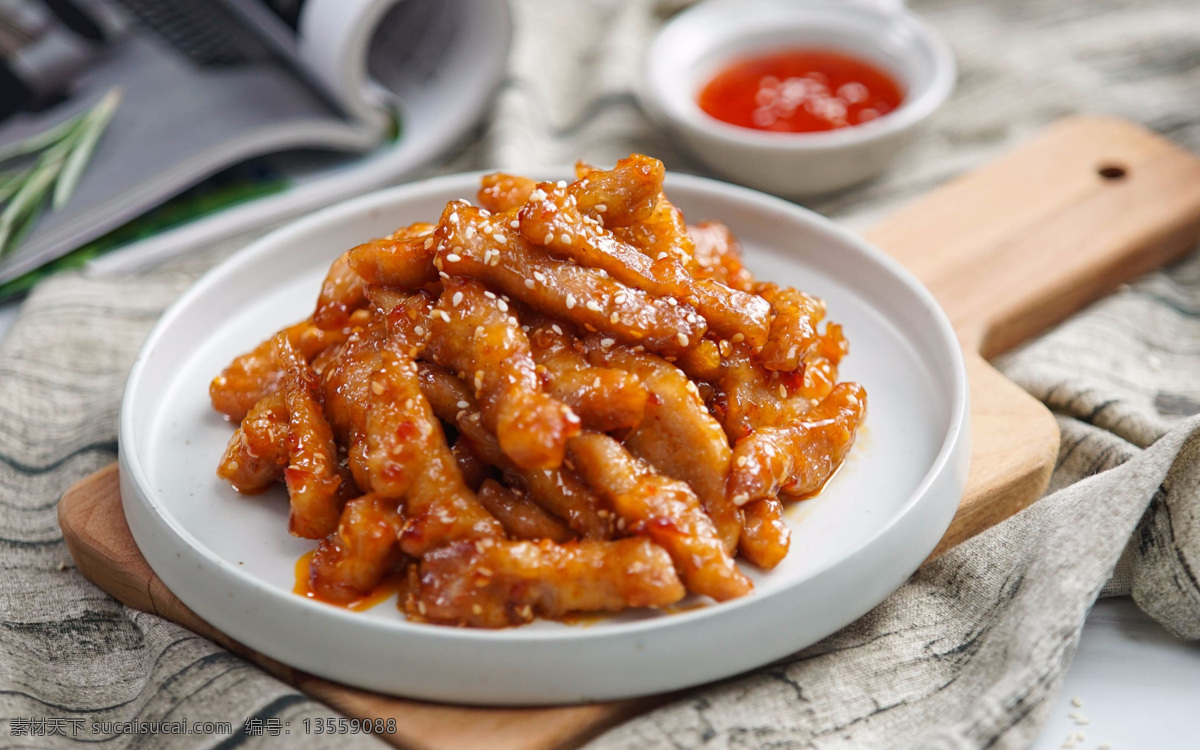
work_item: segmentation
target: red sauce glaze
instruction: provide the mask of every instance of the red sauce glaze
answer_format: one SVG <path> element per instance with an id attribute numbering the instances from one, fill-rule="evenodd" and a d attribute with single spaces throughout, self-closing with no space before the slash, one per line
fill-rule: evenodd
<path id="1" fill-rule="evenodd" d="M 827 131 L 861 124 L 892 112 L 904 100 L 901 88 L 888 73 L 865 61 L 833 51 L 816 49 L 793 49 L 736 61 L 717 74 L 699 93 L 698 103 L 702 110 L 718 120 L 752 129 L 790 133 Z"/>

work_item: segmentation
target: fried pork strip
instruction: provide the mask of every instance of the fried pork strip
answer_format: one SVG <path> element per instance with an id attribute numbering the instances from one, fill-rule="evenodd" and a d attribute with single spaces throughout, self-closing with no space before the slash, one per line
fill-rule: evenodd
<path id="1" fill-rule="evenodd" d="M 288 462 L 289 417 L 283 394 L 277 391 L 262 398 L 249 412 L 231 438 L 217 469 L 218 476 L 227 481 L 239 492 L 245 494 L 260 494 L 282 478 Z"/>
<path id="2" fill-rule="evenodd" d="M 357 485 L 367 491 L 372 487 L 373 483 L 367 459 L 367 430 L 371 375 L 381 364 L 380 348 L 382 333 L 376 329 L 367 333 L 354 335 L 344 343 L 326 350 L 313 364 L 320 373 L 320 384 L 325 415 L 339 444 L 344 447 L 348 466 Z"/>
<path id="3" fill-rule="evenodd" d="M 645 411 L 648 394 L 646 389 L 634 374 L 615 368 L 593 366 L 575 345 L 558 323 L 536 325 L 530 332 L 529 339 L 534 359 L 550 394 L 569 406 L 581 419 L 584 428 L 604 432 L 635 427 L 641 422 Z"/>
<path id="4" fill-rule="evenodd" d="M 394 569 L 402 559 L 397 540 L 403 521 L 395 501 L 372 493 L 348 501 L 343 509 L 336 532 L 321 541 L 310 562 L 309 588 L 323 600 L 340 603 L 352 602 L 371 592 L 389 571 Z"/>
<path id="5" fill-rule="evenodd" d="M 511 489 L 491 479 L 486 479 L 477 494 L 478 501 L 500 522 L 511 537 L 516 539 L 536 541 L 542 539 L 549 539 L 558 543 L 563 543 L 575 538 L 574 533 L 561 521 L 544 510 L 521 491 Z"/>
<path id="6" fill-rule="evenodd" d="M 473 279 L 453 278 L 445 280 L 443 292 L 430 318 L 429 351 L 434 361 L 457 372 L 463 380 L 472 383 L 486 427 L 495 433 L 504 452 L 518 466 L 524 469 L 553 469 L 562 463 L 567 440 L 580 431 L 580 421 L 571 409 L 542 391 L 526 337 L 504 297 L 498 297 Z"/>
<path id="7" fill-rule="evenodd" d="M 493 213 L 500 213 L 518 208 L 525 203 L 535 186 L 535 181 L 527 177 L 498 172 L 486 175 L 481 180 L 481 187 L 477 194 L 477 199 L 483 208 Z"/>
<path id="8" fill-rule="evenodd" d="M 388 237 L 373 239 L 348 251 L 346 258 L 353 271 L 368 284 L 387 286 L 411 291 L 437 281 L 438 275 L 433 263 L 435 252 L 435 242 L 432 236 L 435 226 L 427 223 L 416 223 L 398 230 Z"/>
<path id="9" fill-rule="evenodd" d="M 670 201 L 665 194 L 660 192 L 653 211 L 645 220 L 635 222 L 626 227 L 616 227 L 612 230 L 618 238 L 640 249 L 644 254 L 656 259 L 664 255 L 678 263 L 684 268 L 694 272 L 696 268 L 694 243 L 688 233 L 682 212 Z"/>
<path id="10" fill-rule="evenodd" d="M 745 515 L 745 523 L 739 546 L 739 553 L 749 561 L 762 569 L 769 570 L 777 566 L 787 554 L 790 546 L 790 530 L 783 518 L 783 506 L 777 498 L 769 497 L 750 502 L 743 508 Z"/>
<path id="11" fill-rule="evenodd" d="M 612 170 L 602 170 L 582 162 L 577 162 L 575 172 L 580 179 L 569 186 L 578 208 L 583 214 L 602 221 L 604 226 L 621 227 L 644 221 L 653 213 L 665 174 L 665 168 L 660 160 L 638 154 L 634 154 L 618 161 Z M 532 182 L 526 199 L 533 190 Z"/>
<path id="12" fill-rule="evenodd" d="M 518 219 L 511 213 L 484 215 L 478 209 L 460 201 L 449 203 L 437 230 L 440 243 L 435 265 L 446 274 L 472 277 L 542 313 L 612 337 L 616 341 L 642 345 L 651 350 L 675 355 L 685 350 L 705 333 L 707 324 L 688 304 L 674 304 L 612 279 L 606 272 L 551 257 L 543 250 L 525 241 L 510 223 Z"/>
<path id="13" fill-rule="evenodd" d="M 313 317 L 313 321 L 320 329 L 333 330 L 345 327 L 349 322 L 351 314 L 366 303 L 366 282 L 349 263 L 350 252 L 346 251 L 332 264 L 322 285 Z"/>
<path id="14" fill-rule="evenodd" d="M 769 371 L 743 346 L 721 344 L 722 357 L 717 373 L 705 373 L 714 388 L 713 398 L 709 402 L 710 408 L 724 429 L 731 443 L 735 443 L 757 429 L 796 421 L 827 396 L 836 382 L 838 365 L 846 350 L 845 341 L 839 325 L 830 323 L 819 337 L 815 347 L 806 357 L 801 368 L 792 372 Z M 680 359 L 680 366 L 692 365 L 691 359 Z M 688 370 L 694 377 L 699 374 Z"/>
<path id="15" fill-rule="evenodd" d="M 618 442 L 601 433 L 585 433 L 571 440 L 571 454 L 584 478 L 609 501 L 630 532 L 647 537 L 667 551 L 689 590 L 722 601 L 750 593 L 754 586 L 737 568 L 718 535 L 716 528 L 687 484 L 655 474 L 648 465 L 631 456 Z"/>
<path id="16" fill-rule="evenodd" d="M 583 345 L 591 362 L 596 364 L 620 369 L 635 375 L 652 396 L 646 403 L 643 420 L 625 439 L 625 447 L 635 456 L 647 462 L 662 474 L 687 483 L 695 492 L 715 525 L 726 551 L 732 553 L 737 547 L 742 525 L 741 513 L 726 495 L 726 483 L 731 463 L 731 449 L 721 427 L 708 412 L 694 384 L 677 368 L 656 355 L 623 347 L 604 348 L 593 337 L 585 338 Z"/>
<path id="17" fill-rule="evenodd" d="M 711 277 L 735 289 L 745 292 L 752 292 L 754 281 L 752 274 L 742 265 L 740 245 L 729 228 L 724 223 L 713 221 L 706 221 L 693 225 L 688 225 L 686 229 L 688 237 L 692 240 L 694 249 L 694 271 L 699 275 Z"/>
<path id="18" fill-rule="evenodd" d="M 316 376 L 284 332 L 276 335 L 273 342 L 275 356 L 284 369 L 282 394 L 289 415 L 288 464 L 284 474 L 290 501 L 289 533 L 303 538 L 320 539 L 336 530 L 342 507 L 342 498 L 339 492 L 345 479 L 338 470 L 338 451 L 332 431 L 314 394 L 317 387 Z"/>
<path id="19" fill-rule="evenodd" d="M 451 451 L 464 481 L 468 487 L 477 493 L 483 482 L 492 476 L 492 467 L 478 456 L 467 440 L 459 436 L 451 447 Z M 438 413 L 435 406 L 433 412 Z"/>
<path id="20" fill-rule="evenodd" d="M 522 470 L 515 466 L 500 448 L 495 436 L 483 427 L 474 398 L 467 387 L 454 375 L 434 366 L 421 366 L 421 382 L 423 391 L 440 418 L 456 426 L 460 431 L 460 439 L 465 440 L 479 458 L 503 471 L 505 480 L 511 485 L 525 489 L 531 499 L 551 514 L 562 520 L 581 537 L 587 539 L 608 539 L 614 534 L 614 519 L 604 502 L 574 472 L 563 467 L 546 470 Z"/>
<path id="21" fill-rule="evenodd" d="M 857 383 L 841 383 L 834 387 L 828 397 L 810 411 L 803 420 L 782 426 L 760 428 L 737 443 L 734 450 L 734 467 L 729 480 L 728 493 L 733 502 L 742 505 L 752 500 L 773 497 L 780 492 L 801 497 L 819 490 L 842 462 L 853 443 L 856 432 L 866 413 L 866 393 Z"/>
<path id="22" fill-rule="evenodd" d="M 210 398 L 214 408 L 232 420 L 240 422 L 251 408 L 265 396 L 277 388 L 283 377 L 283 371 L 275 357 L 272 336 L 251 351 L 237 357 L 210 383 Z M 288 327 L 281 331 L 306 361 L 310 361 L 329 346 L 345 341 L 352 329 L 326 331 L 307 320 Z"/>
<path id="23" fill-rule="evenodd" d="M 702 314 L 711 330 L 726 338 L 739 337 L 752 346 L 762 345 L 767 340 L 771 309 L 767 301 L 757 296 L 733 289 L 712 279 L 695 278 L 690 275 L 687 267 L 665 251 L 652 258 L 606 229 L 600 222 L 582 213 L 570 188 L 542 182 L 519 212 L 521 234 L 531 243 L 540 243 L 553 252 L 573 259 L 585 266 L 604 270 L 618 281 L 661 297 L 687 302 Z"/>
<path id="24" fill-rule="evenodd" d="M 434 548 L 453 541 L 504 536 L 502 527 L 479 502 L 464 481 L 453 453 L 447 445 L 441 427 L 421 390 L 416 364 L 398 351 L 404 345 L 384 347 L 379 368 L 370 378 L 370 392 L 379 399 L 372 402 L 372 413 L 381 403 L 393 404 L 371 425 L 379 430 L 379 438 L 369 438 L 369 462 L 381 453 L 383 464 L 381 486 L 388 487 L 391 480 L 403 485 L 403 508 L 406 521 L 400 537 L 401 550 L 415 558 Z"/>
<path id="25" fill-rule="evenodd" d="M 791 372 L 798 369 L 810 353 L 818 346 L 820 339 L 817 327 L 825 315 L 825 302 L 798 290 L 767 283 L 758 285 L 756 291 L 770 303 L 773 315 L 767 340 L 759 353 L 760 362 L 767 370 Z"/>
<path id="26" fill-rule="evenodd" d="M 680 600 L 685 594 L 667 553 L 646 539 L 629 538 L 615 541 L 584 541 L 560 545 L 547 540 L 540 542 L 514 541 L 459 543 L 429 553 L 421 562 L 418 576 L 405 607 L 411 617 L 435 623 L 495 628 L 530 622 L 536 614 L 554 619 L 572 612 L 613 612 L 632 607 L 662 607 Z"/>

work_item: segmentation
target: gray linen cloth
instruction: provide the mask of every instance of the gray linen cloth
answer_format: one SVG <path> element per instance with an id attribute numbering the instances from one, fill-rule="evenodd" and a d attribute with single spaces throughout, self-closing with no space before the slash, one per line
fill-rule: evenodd
<path id="1" fill-rule="evenodd" d="M 1049 497 L 923 568 L 876 610 L 827 640 L 769 667 L 699 690 L 597 737 L 594 748 L 1024 747 L 1044 723 L 1071 657 L 1087 610 L 1099 593 L 1131 594 L 1143 609 L 1182 638 L 1200 639 L 1200 419 L 1188 418 L 1200 410 L 1200 253 L 1135 282 L 1002 361 L 1003 369 L 1058 414 L 1064 442 Z M 102 740 L 110 747 L 319 747 L 323 739 L 295 731 L 302 719 L 333 716 L 333 712 L 218 647 L 164 620 L 128 609 L 91 585 L 75 570 L 57 528 L 54 504 L 71 483 L 114 460 L 117 410 L 125 374 L 140 342 L 159 314 L 199 273 L 250 239 L 248 235 L 193 254 L 137 277 L 92 280 L 73 273 L 48 280 L 31 295 L 0 350 L 0 680 L 0 746 L 62 747 Z M 1200 5 L 1186 0 L 1167 2 L 1044 0 L 912 3 L 953 42 L 962 67 L 958 90 L 924 136 L 884 178 L 814 204 L 817 209 L 859 228 L 928 189 L 1016 144 L 1053 119 L 1074 112 L 1109 112 L 1141 122 L 1200 152 Z M 634 150 L 660 155 L 672 169 L 703 171 L 643 119 L 629 95 L 645 42 L 672 7 L 649 0 L 514 1 L 518 32 L 507 81 L 481 134 L 436 172 L 492 166 L 526 170 L 584 158 L 606 164 Z M 93 721 L 233 721 L 233 737 L 92 735 Z M 249 719 L 291 721 L 291 735 L 245 736 L 236 729 Z M 29 717 L 55 717 L 59 735 L 12 736 Z M 340 747 L 379 747 L 372 738 L 344 737 Z M 77 737 L 65 720 L 84 720 Z"/>

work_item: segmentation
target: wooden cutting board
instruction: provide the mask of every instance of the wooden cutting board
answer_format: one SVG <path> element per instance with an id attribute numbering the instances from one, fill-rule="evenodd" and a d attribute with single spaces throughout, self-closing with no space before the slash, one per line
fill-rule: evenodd
<path id="1" fill-rule="evenodd" d="M 1137 126 L 1117 120 L 1076 118 L 1062 121 L 1021 148 L 911 204 L 867 234 L 869 238 L 909 267 L 936 295 L 952 319 L 964 348 L 971 388 L 972 450 L 968 487 L 956 517 L 933 556 L 1005 519 L 1037 499 L 1045 488 L 1058 453 L 1059 435 L 1053 416 L 1040 404 L 984 361 L 1047 328 L 1119 284 L 1186 252 L 1200 242 L 1200 160 Z M 341 686 L 292 669 L 241 646 L 200 619 L 167 590 L 141 556 L 127 528 L 120 502 L 115 464 L 75 485 L 60 501 L 59 517 L 66 542 L 81 573 L 125 604 L 166 617 L 242 655 L 315 698 L 352 717 L 395 717 L 399 731 L 387 739 L 399 747 L 427 750 L 556 750 L 577 746 L 612 725 L 672 697 L 643 698 L 612 703 L 537 709 L 470 708 L 396 699 Z"/>

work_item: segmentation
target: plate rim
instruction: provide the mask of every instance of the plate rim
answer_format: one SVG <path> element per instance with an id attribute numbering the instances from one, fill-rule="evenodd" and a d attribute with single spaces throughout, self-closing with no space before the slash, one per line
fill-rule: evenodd
<path id="1" fill-rule="evenodd" d="M 192 552 L 263 597 L 290 598 L 290 604 L 362 627 L 451 644 L 466 642 L 500 645 L 527 642 L 566 641 L 580 644 L 690 626 L 702 620 L 733 615 L 749 606 L 787 594 L 793 587 L 818 578 L 869 549 L 906 519 L 945 475 L 958 469 L 953 462 L 969 451 L 969 397 L 965 360 L 949 319 L 928 289 L 897 261 L 855 233 L 810 210 L 774 196 L 706 177 L 669 173 L 666 184 L 694 189 L 720 198 L 732 198 L 783 211 L 820 232 L 852 246 L 897 278 L 919 300 L 939 335 L 937 344 L 950 355 L 952 396 L 949 424 L 931 465 L 897 511 L 869 537 L 799 579 L 766 594 L 750 596 L 681 613 L 630 622 L 600 623 L 584 628 L 541 630 L 517 627 L 498 630 L 455 628 L 401 620 L 387 621 L 362 617 L 359 613 L 303 598 L 282 590 L 218 556 L 166 511 L 135 448 L 134 406 L 153 350 L 179 317 L 227 271 L 292 239 L 354 215 L 474 184 L 487 170 L 447 175 L 369 193 L 333 205 L 271 231 L 208 270 L 166 309 L 145 339 L 131 367 L 121 403 L 118 438 L 123 480 L 140 493 L 147 508 Z M 122 491 L 122 502 L 128 520 L 131 502 Z M 951 513 L 938 533 L 939 539 L 952 518 Z M 937 543 L 922 551 L 923 560 Z M 174 592 L 187 605 L 186 596 Z M 956 496 L 961 501 L 961 481 Z M 772 248 L 786 254 L 787 248 Z"/>

